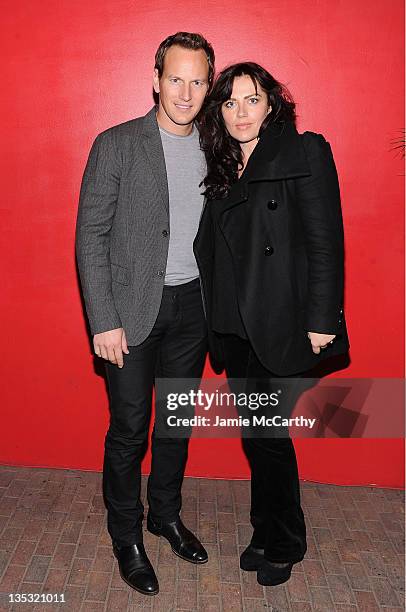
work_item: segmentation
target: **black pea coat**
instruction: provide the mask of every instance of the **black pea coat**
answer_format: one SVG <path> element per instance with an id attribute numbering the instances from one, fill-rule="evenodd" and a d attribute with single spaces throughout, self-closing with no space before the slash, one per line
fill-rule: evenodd
<path id="1" fill-rule="evenodd" d="M 345 353 L 349 346 L 343 307 L 344 267 L 344 239 L 338 178 L 330 146 L 322 135 L 310 132 L 299 134 L 292 122 L 268 124 L 253 152 L 242 177 L 226 199 L 207 201 L 194 244 L 194 251 L 200 271 L 206 312 L 208 321 L 211 363 L 218 374 L 224 369 L 221 343 L 211 329 L 212 280 L 214 255 L 214 231 L 210 207 L 220 207 L 219 225 L 231 253 L 235 285 L 241 317 L 250 343 L 264 366 L 276 375 L 285 376 L 307 371 L 329 356 Z M 316 355 L 312 350 L 307 331 L 338 335 L 333 343 Z"/>

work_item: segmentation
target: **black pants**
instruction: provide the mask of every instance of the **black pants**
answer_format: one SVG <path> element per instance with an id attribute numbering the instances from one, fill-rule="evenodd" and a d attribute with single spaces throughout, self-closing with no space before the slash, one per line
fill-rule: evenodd
<path id="1" fill-rule="evenodd" d="M 201 297 L 200 280 L 196 279 L 187 284 L 164 287 L 162 301 L 155 325 L 147 339 L 138 346 L 130 346 L 128 355 L 124 355 L 124 365 L 122 369 L 106 361 L 106 367 L 111 411 L 110 424 L 105 440 L 105 451 L 103 473 L 103 491 L 107 512 L 108 530 L 113 541 L 118 545 L 124 546 L 142 542 L 143 505 L 140 499 L 141 471 L 141 461 L 147 449 L 153 389 L 155 377 L 170 378 L 200 378 L 203 371 L 207 347 L 207 332 Z M 149 511 L 155 520 L 171 521 L 178 517 L 181 506 L 181 490 L 188 450 L 188 439 L 172 439 L 155 437 L 153 431 L 151 444 L 152 460 L 147 490 Z"/>
<path id="2" fill-rule="evenodd" d="M 265 549 L 265 556 L 269 561 L 280 562 L 298 562 L 302 560 L 307 549 L 305 520 L 300 503 L 300 491 L 296 455 L 291 437 L 262 437 L 258 438 L 243 437 L 241 441 L 251 469 L 251 507 L 250 518 L 254 530 L 251 542 L 254 547 Z M 246 379 L 248 384 L 246 388 L 250 389 L 249 380 L 278 378 L 264 367 L 257 358 L 249 342 L 233 335 L 222 335 L 227 375 L 232 388 L 232 379 Z M 297 398 L 294 392 L 290 399 L 292 406 Z M 262 391 L 266 390 L 262 384 Z"/>

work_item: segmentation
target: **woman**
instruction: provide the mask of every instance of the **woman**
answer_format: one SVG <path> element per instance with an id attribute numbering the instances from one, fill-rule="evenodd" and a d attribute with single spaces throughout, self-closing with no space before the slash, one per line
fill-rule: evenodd
<path id="1" fill-rule="evenodd" d="M 267 378 L 300 376 L 325 358 L 346 352 L 349 346 L 343 311 L 343 231 L 338 180 L 330 146 L 321 135 L 309 132 L 299 135 L 295 127 L 295 105 L 286 89 L 260 65 L 249 62 L 230 66 L 219 74 L 201 123 L 201 142 L 206 155 L 208 170 L 204 183 L 207 200 L 194 246 L 201 274 L 208 322 L 212 364 L 218 374 L 225 368 L 228 378 Z M 265 585 L 279 584 L 289 579 L 293 564 L 302 560 L 306 551 L 306 527 L 301 507 L 296 456 L 290 436 L 279 439 L 263 437 L 242 439 L 251 470 L 251 522 L 254 529 L 251 543 L 241 556 L 241 569 L 257 571 L 258 583 Z"/>

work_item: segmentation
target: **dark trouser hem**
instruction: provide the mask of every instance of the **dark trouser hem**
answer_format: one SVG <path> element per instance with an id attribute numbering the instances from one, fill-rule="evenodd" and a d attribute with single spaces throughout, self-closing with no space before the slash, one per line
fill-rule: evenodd
<path id="1" fill-rule="evenodd" d="M 301 562 L 304 558 L 305 554 L 302 554 L 304 555 L 293 557 L 294 556 L 279 558 L 274 556 L 270 557 L 264 555 L 264 557 L 267 561 L 275 563 L 291 563 L 295 564 Z"/>
<path id="2" fill-rule="evenodd" d="M 171 523 L 177 521 L 179 517 L 179 513 L 173 514 L 172 515 L 158 516 L 149 512 L 148 514 L 148 518 L 150 518 L 157 526 L 159 528 L 163 525 L 161 524 Z"/>
<path id="3" fill-rule="evenodd" d="M 143 544 L 143 539 L 141 535 L 141 538 L 137 536 L 134 540 L 128 541 L 124 541 L 113 539 L 112 540 L 112 544 L 118 548 L 120 548 L 128 546 L 138 545 Z"/>

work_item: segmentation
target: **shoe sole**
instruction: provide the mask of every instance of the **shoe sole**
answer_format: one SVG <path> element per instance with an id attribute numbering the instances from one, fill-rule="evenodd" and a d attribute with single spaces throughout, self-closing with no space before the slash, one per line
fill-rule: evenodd
<path id="1" fill-rule="evenodd" d="M 260 580 L 258 576 L 257 577 L 257 582 L 262 586 L 276 586 L 283 583 L 288 581 L 291 577 L 291 572 L 288 576 L 280 579 L 276 579 L 271 581 Z"/>
<path id="2" fill-rule="evenodd" d="M 171 546 L 171 549 L 173 553 L 183 560 L 195 564 L 204 564 L 208 562 L 208 558 L 204 560 L 201 561 L 197 560 L 192 560 L 183 556 L 179 553 Z M 164 537 L 166 540 L 165 536 L 163 536 L 158 532 L 154 531 L 147 527 L 147 531 L 158 537 Z"/>

